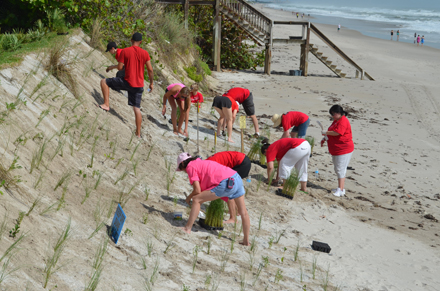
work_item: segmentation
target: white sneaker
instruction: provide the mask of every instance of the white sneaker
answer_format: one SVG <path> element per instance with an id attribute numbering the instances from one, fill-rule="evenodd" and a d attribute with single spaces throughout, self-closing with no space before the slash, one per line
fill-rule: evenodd
<path id="1" fill-rule="evenodd" d="M 333 191 L 333 195 L 339 197 L 341 197 L 345 195 L 345 190 L 346 189 L 342 190 L 339 188 L 338 187 L 334 193 Z"/>

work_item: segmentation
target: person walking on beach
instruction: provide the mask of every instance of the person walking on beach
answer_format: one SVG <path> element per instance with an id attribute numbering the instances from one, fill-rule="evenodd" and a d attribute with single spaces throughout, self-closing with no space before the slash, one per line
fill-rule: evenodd
<path id="1" fill-rule="evenodd" d="M 348 113 L 344 111 L 340 105 L 334 105 L 330 108 L 329 112 L 334 121 L 328 129 L 327 131 L 322 131 L 322 135 L 328 137 L 328 148 L 333 160 L 334 168 L 338 178 L 338 188 L 333 191 L 333 195 L 340 197 L 345 195 L 345 190 L 344 186 L 347 167 L 350 161 L 354 148 L 354 144 L 352 138 L 352 132 L 350 123 L 346 117 Z M 320 145 L 323 145 L 322 141 Z"/>
<path id="2" fill-rule="evenodd" d="M 338 30 L 337 28 L 338 32 L 339 32 L 341 28 L 341 26 L 342 25 L 338 24 Z"/>
<path id="3" fill-rule="evenodd" d="M 396 34 L 397 36 L 397 41 L 399 41 L 399 38 L 400 32 L 398 29 Z"/>
<path id="4" fill-rule="evenodd" d="M 290 137 L 293 138 L 299 137 L 300 138 L 305 138 L 306 134 L 310 121 L 309 117 L 305 114 L 301 112 L 295 111 L 291 111 L 282 115 L 274 114 L 272 118 L 273 125 L 274 129 L 282 125 L 284 132 L 281 138 L 289 138 L 289 129 L 293 128 L 290 133 Z"/>
<path id="5" fill-rule="evenodd" d="M 416 44 L 417 34 L 415 31 L 414 36 L 414 44 Z"/>
<path id="6" fill-rule="evenodd" d="M 417 46 L 419 46 L 421 38 L 420 39 L 420 35 L 418 35 L 417 38 Z"/>
<path id="7" fill-rule="evenodd" d="M 169 85 L 166 89 L 163 98 L 163 102 L 162 115 L 165 116 L 166 110 L 166 105 L 168 101 L 172 109 L 171 116 L 173 127 L 173 133 L 177 135 L 182 134 L 188 138 L 188 128 L 189 110 L 191 106 L 191 99 L 189 98 L 190 90 L 184 84 L 178 83 Z M 178 123 L 177 122 L 177 105 L 180 111 L 180 115 Z M 184 120 L 185 122 L 184 132 L 180 131 Z"/>
<path id="8" fill-rule="evenodd" d="M 425 41 L 424 36 L 423 34 L 421 40 L 421 44 L 422 48 L 424 44 L 424 39 Z"/>
<path id="9" fill-rule="evenodd" d="M 117 48 L 117 44 L 114 42 L 109 42 L 107 45 L 107 50 L 104 52 L 109 52 L 110 54 L 115 55 L 115 59 L 118 60 L 121 52 L 123 50 Z M 125 75 L 125 66 L 122 70 L 117 72 L 116 76 L 119 77 L 123 78 Z M 108 66 L 106 70 L 106 72 L 108 72 L 114 69 L 118 69 L 118 65 L 114 65 L 112 66 Z M 120 73 L 124 72 L 123 73 L 123 74 Z"/>
<path id="10" fill-rule="evenodd" d="M 124 90 L 128 92 L 128 105 L 133 107 L 133 109 L 135 116 L 136 130 L 135 132 L 136 136 L 140 137 L 142 119 L 142 115 L 140 110 L 140 106 L 144 89 L 144 66 L 146 66 L 150 82 L 149 88 L 151 93 L 153 89 L 153 70 L 148 52 L 139 47 L 142 41 L 142 34 L 137 32 L 133 34 L 131 41 L 132 46 L 124 49 L 121 52 L 118 59 L 118 70 L 122 70 L 125 64 L 125 75 L 123 79 L 119 77 L 103 79 L 101 81 L 101 87 L 104 100 L 104 104 L 99 105 L 100 108 L 106 111 L 110 111 L 109 100 L 109 88 L 116 90 Z"/>
<path id="11" fill-rule="evenodd" d="M 393 34 L 394 34 L 393 30 L 391 30 L 391 40 L 393 40 Z"/>
<path id="12" fill-rule="evenodd" d="M 211 156 L 206 159 L 207 160 L 213 161 L 232 169 L 238 173 L 241 179 L 245 179 L 249 174 L 251 167 L 251 161 L 244 153 L 232 151 L 225 151 L 223 152 L 219 152 Z M 234 223 L 236 222 L 236 205 L 234 200 L 228 200 L 227 203 L 229 211 L 230 217 L 227 221 L 224 221 L 225 224 Z"/>
<path id="13" fill-rule="evenodd" d="M 193 188 L 192 193 L 186 198 L 186 202 L 191 206 L 191 211 L 187 223 L 182 229 L 186 233 L 190 234 L 193 225 L 200 211 L 201 205 L 205 202 L 212 201 L 220 198 L 225 201 L 234 200 L 238 208 L 238 212 L 241 216 L 244 239 L 240 244 L 249 246 L 250 220 L 246 207 L 244 197 L 245 192 L 242 180 L 237 172 L 216 162 L 208 160 L 202 160 L 197 157 L 192 157 L 186 153 L 181 153 L 177 159 L 177 167 L 176 171 L 183 171 L 188 174 L 189 181 Z"/>
<path id="14" fill-rule="evenodd" d="M 266 141 L 263 141 L 263 145 L 261 148 L 261 153 L 266 156 L 267 166 L 267 174 L 269 178 L 274 170 L 274 161 L 277 160 L 279 164 L 277 170 L 276 178 L 271 183 L 276 185 L 281 178 L 283 181 L 283 188 L 284 188 L 286 181 L 290 176 L 292 170 L 295 166 L 299 178 L 301 187 L 300 186 L 301 191 L 306 192 L 307 190 L 307 173 L 308 163 L 311 152 L 311 146 L 307 140 L 298 138 L 283 138 L 269 145 Z"/>
<path id="15" fill-rule="evenodd" d="M 240 104 L 242 104 L 246 114 L 249 118 L 251 118 L 254 126 L 255 132 L 255 136 L 260 136 L 259 131 L 258 120 L 255 114 L 255 108 L 253 100 L 253 96 L 251 92 L 247 89 L 238 87 L 234 87 L 229 90 L 222 95 L 224 96 L 228 96 L 239 103 Z"/>

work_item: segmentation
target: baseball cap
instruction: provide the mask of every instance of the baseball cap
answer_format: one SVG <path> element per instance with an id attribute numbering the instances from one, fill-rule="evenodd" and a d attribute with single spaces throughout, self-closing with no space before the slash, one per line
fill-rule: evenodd
<path id="1" fill-rule="evenodd" d="M 142 34 L 138 32 L 137 32 L 133 34 L 132 39 L 134 41 L 142 41 Z"/>
<path id="2" fill-rule="evenodd" d="M 104 52 L 108 52 L 113 48 L 117 48 L 117 46 L 115 42 L 109 42 L 107 45 L 107 50 Z"/>
<path id="3" fill-rule="evenodd" d="M 192 156 L 187 153 L 182 153 L 178 156 L 177 161 L 177 166 L 176 171 L 182 171 L 179 168 L 180 163 L 184 161 L 189 158 L 192 158 L 190 157 Z"/>

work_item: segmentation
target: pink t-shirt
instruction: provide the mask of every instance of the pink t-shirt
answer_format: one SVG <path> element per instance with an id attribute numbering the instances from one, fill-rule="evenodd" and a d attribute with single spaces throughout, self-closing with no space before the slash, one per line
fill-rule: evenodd
<path id="1" fill-rule="evenodd" d="M 175 83 L 170 85 L 166 88 L 169 92 L 175 85 L 176 87 L 176 85 L 181 87 L 181 88 L 177 94 L 173 95 L 173 96 L 176 100 L 178 93 L 179 95 L 180 90 L 184 88 L 185 87 L 187 87 L 183 84 L 179 83 Z"/>
<path id="2" fill-rule="evenodd" d="M 201 189 L 201 191 L 210 190 L 214 188 L 220 184 L 220 182 L 234 175 L 237 172 L 233 170 L 214 161 L 197 159 L 188 164 L 186 169 L 191 186 L 195 181 L 199 181 Z"/>

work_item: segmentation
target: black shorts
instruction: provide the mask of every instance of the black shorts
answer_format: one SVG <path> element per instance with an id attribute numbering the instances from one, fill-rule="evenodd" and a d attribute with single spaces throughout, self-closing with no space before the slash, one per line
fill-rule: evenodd
<path id="1" fill-rule="evenodd" d="M 228 97 L 222 96 L 218 96 L 214 98 L 212 105 L 212 107 L 215 107 L 221 109 L 224 107 L 226 108 L 230 108 L 232 107 L 232 103 L 230 99 Z"/>
<path id="2" fill-rule="evenodd" d="M 235 171 L 239 174 L 242 179 L 246 178 L 249 174 L 251 167 L 251 162 L 250 160 L 246 155 L 242 163 L 232 168 Z"/>
<path id="3" fill-rule="evenodd" d="M 250 93 L 247 99 L 246 98 L 242 104 L 243 107 L 247 116 L 250 116 L 255 115 L 255 108 L 253 100 L 253 96 L 251 92 Z"/>
<path id="4" fill-rule="evenodd" d="M 112 89 L 116 91 L 119 90 L 123 90 L 128 92 L 128 105 L 140 108 L 140 107 L 142 96 L 144 89 L 143 87 L 131 87 L 129 83 L 124 79 L 116 77 L 114 78 L 107 78 L 106 80 L 106 84 Z"/>

